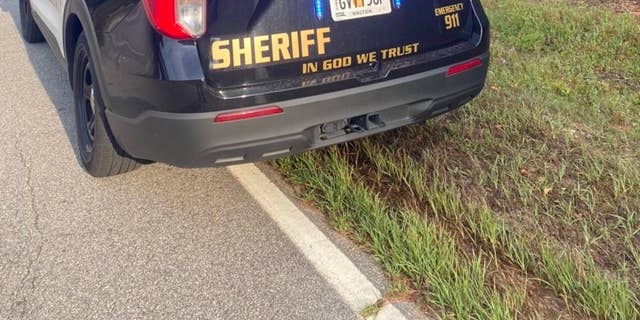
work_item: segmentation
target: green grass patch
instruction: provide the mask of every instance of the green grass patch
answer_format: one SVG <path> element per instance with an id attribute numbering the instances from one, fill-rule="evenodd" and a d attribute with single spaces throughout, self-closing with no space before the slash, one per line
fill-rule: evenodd
<path id="1" fill-rule="evenodd" d="M 467 259 L 459 255 L 456 241 L 441 227 L 424 219 L 416 212 L 405 211 L 387 207 L 381 199 L 361 183 L 351 180 L 354 174 L 350 165 L 335 153 L 335 149 L 327 154 L 310 154 L 294 159 L 282 160 L 278 162 L 278 167 L 285 172 L 292 182 L 301 184 L 307 187 L 307 197 L 316 201 L 329 215 L 333 222 L 348 231 L 353 238 L 368 246 L 378 261 L 382 264 L 389 275 L 398 277 L 405 276 L 410 279 L 412 287 L 424 290 L 430 303 L 447 309 L 450 314 L 465 318 L 502 319 L 508 316 L 513 307 L 522 304 L 522 297 L 510 289 L 501 294 L 499 289 L 485 286 L 487 259 L 481 256 Z"/>

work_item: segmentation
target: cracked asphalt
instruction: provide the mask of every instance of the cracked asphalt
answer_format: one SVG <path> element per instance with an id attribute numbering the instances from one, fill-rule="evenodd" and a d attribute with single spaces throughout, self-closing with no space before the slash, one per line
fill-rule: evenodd
<path id="1" fill-rule="evenodd" d="M 127 175 L 106 179 L 93 179 L 86 175 L 78 164 L 74 146 L 71 92 L 62 68 L 46 43 L 30 45 L 20 39 L 17 0 L 0 0 L 0 319 L 74 319 L 135 318 L 170 319 L 181 318 L 242 319 L 349 319 L 357 317 L 269 219 L 225 169 L 183 170 L 163 165 L 150 165 Z"/>

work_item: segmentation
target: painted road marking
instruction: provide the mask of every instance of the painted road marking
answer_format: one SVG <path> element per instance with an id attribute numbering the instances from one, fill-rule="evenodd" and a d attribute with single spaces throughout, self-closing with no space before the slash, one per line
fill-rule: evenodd
<path id="1" fill-rule="evenodd" d="M 301 212 L 293 202 L 253 164 L 228 167 L 229 171 L 258 203 L 310 262 L 323 277 L 338 293 L 354 312 L 359 313 L 366 307 L 372 305 L 382 298 L 382 294 L 341 250 Z M 393 304 L 387 304 L 378 314 L 375 319 L 392 319 L 401 320 L 406 318 Z"/>

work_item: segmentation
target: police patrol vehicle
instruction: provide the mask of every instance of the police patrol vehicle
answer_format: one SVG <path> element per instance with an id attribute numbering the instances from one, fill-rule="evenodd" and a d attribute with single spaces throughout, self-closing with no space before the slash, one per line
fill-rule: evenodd
<path id="1" fill-rule="evenodd" d="M 73 92 L 79 152 L 82 164 L 91 175 L 101 177 L 119 174 L 135 169 L 141 163 L 159 161 L 182 167 L 208 167 L 266 160 L 347 141 L 418 122 L 454 109 L 466 103 L 479 93 L 485 82 L 489 60 L 489 23 L 479 0 L 20 0 L 21 34 L 27 42 L 47 41 L 67 72 Z"/>

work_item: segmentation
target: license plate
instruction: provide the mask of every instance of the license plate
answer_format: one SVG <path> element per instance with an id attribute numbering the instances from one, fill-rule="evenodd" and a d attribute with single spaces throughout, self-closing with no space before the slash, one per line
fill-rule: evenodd
<path id="1" fill-rule="evenodd" d="M 330 4 L 332 17 L 334 21 L 340 21 L 361 18 L 379 15 L 387 14 L 392 11 L 390 0 L 331 0 Z"/>

